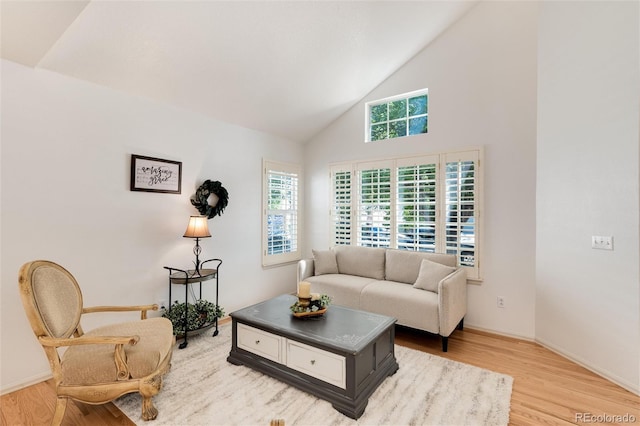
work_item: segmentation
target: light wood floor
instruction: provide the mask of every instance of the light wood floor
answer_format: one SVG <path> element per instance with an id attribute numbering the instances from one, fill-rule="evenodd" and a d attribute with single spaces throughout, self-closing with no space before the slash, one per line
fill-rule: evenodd
<path id="1" fill-rule="evenodd" d="M 586 423 L 577 417 L 577 413 L 587 413 L 593 416 L 630 414 L 635 417 L 636 424 L 640 424 L 640 397 L 616 385 L 548 350 L 534 343 L 469 329 L 454 332 L 449 341 L 449 352 L 441 353 L 439 337 L 398 327 L 396 334 L 396 343 L 408 347 L 510 375 L 515 378 L 511 402 L 510 425 L 564 425 Z M 1 411 L 0 424 L 9 426 L 22 425 L 48 425 L 53 415 L 55 396 L 52 384 L 48 381 L 0 397 Z M 134 425 L 113 404 L 96 406 L 68 403 L 64 425 Z"/>

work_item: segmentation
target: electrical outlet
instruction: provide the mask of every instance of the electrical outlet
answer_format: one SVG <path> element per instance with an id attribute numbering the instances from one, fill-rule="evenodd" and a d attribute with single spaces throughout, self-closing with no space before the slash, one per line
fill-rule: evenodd
<path id="1" fill-rule="evenodd" d="M 595 249 L 609 250 L 613 250 L 613 237 L 611 236 L 592 236 L 592 248 Z"/>
<path id="2" fill-rule="evenodd" d="M 500 308 L 505 308 L 505 301 L 504 297 L 500 296 L 498 296 L 497 299 L 497 307 Z"/>

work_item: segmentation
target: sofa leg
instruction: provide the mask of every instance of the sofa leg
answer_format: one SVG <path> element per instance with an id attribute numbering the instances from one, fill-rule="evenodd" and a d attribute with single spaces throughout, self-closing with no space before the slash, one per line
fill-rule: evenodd
<path id="1" fill-rule="evenodd" d="M 458 329 L 456 330 L 463 330 L 464 322 L 464 318 L 462 318 L 456 328 Z"/>
<path id="2" fill-rule="evenodd" d="M 447 352 L 448 350 L 448 337 L 442 336 L 442 350 L 443 352 Z"/>

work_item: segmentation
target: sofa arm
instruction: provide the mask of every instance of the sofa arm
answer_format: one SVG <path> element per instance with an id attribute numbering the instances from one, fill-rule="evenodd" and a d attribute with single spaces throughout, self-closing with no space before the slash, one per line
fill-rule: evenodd
<path id="1" fill-rule="evenodd" d="M 439 311 L 439 321 L 440 335 L 445 337 L 450 335 L 466 314 L 467 308 L 467 278 L 465 269 L 460 268 L 440 281 L 438 285 Z"/>
<path id="2" fill-rule="evenodd" d="M 298 262 L 297 269 L 297 283 L 298 283 L 309 277 L 314 275 L 314 259 L 310 258 L 306 258 L 308 259 L 303 259 Z"/>

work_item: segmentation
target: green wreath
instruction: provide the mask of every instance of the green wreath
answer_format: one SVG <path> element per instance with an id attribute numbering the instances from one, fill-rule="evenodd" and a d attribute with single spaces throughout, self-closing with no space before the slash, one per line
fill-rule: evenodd
<path id="1" fill-rule="evenodd" d="M 228 192 L 219 181 L 206 180 L 196 191 L 195 198 L 190 200 L 192 205 L 198 210 L 201 215 L 206 215 L 209 219 L 222 214 L 228 203 Z M 211 194 L 215 194 L 218 198 L 218 202 L 214 206 L 208 205 L 208 199 Z"/>

